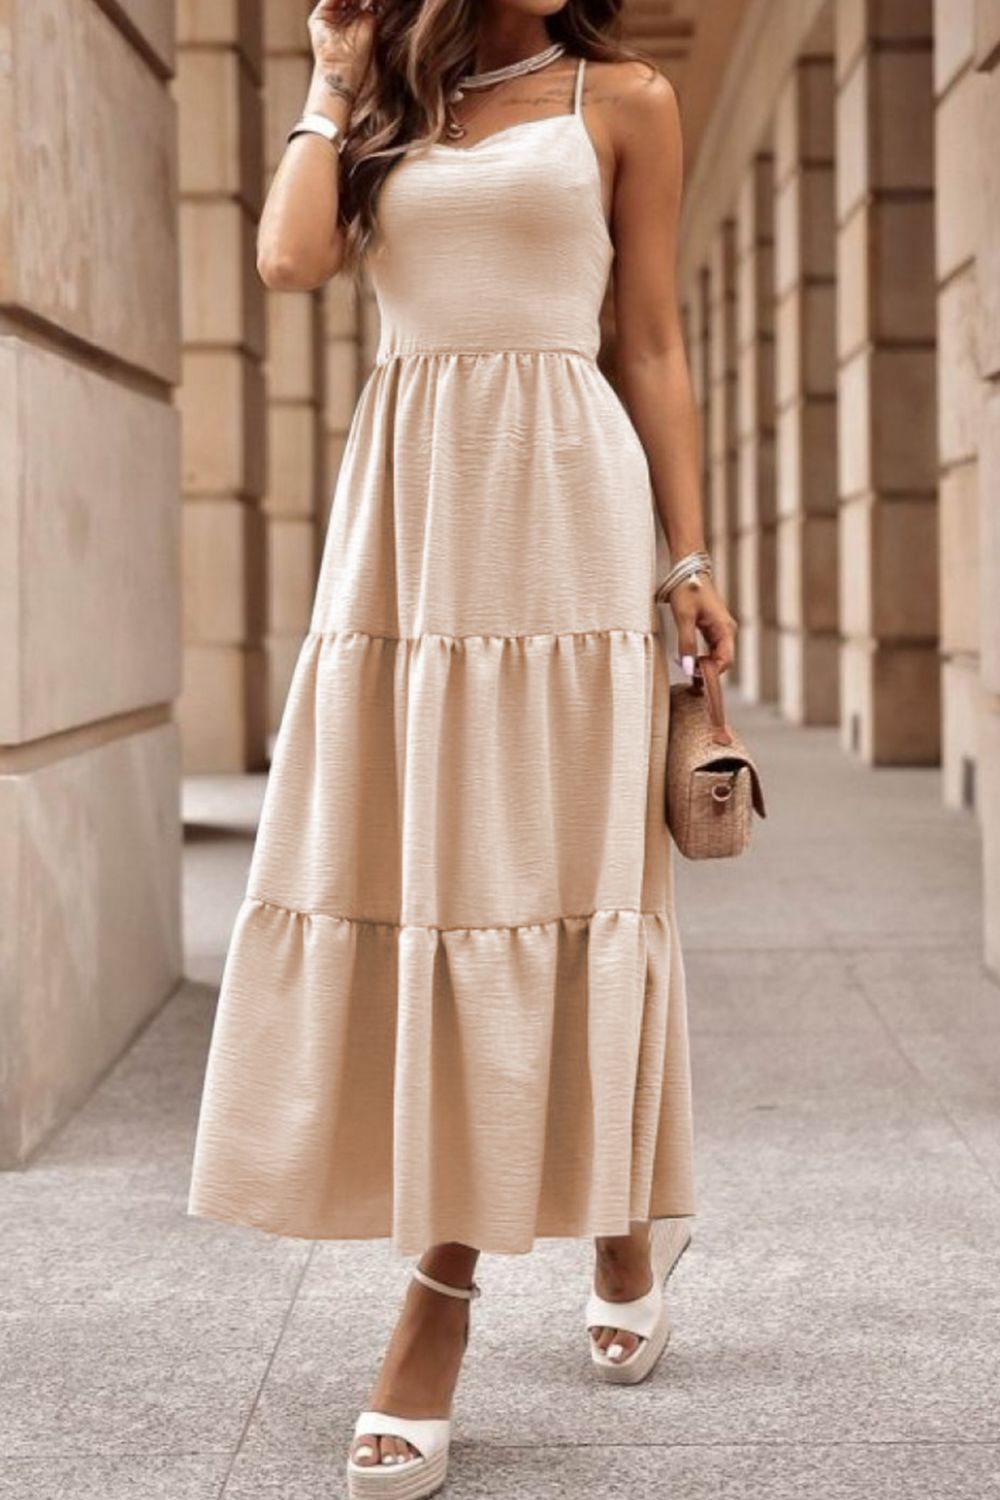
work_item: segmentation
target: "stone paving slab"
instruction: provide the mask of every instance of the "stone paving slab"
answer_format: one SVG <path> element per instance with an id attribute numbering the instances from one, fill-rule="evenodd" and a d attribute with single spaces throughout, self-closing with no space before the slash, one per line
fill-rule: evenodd
<path id="1" fill-rule="evenodd" d="M 974 1040 L 986 1039 L 989 1058 L 995 1063 L 1000 1026 L 1000 989 L 996 979 L 985 969 L 978 946 L 958 948 L 945 945 L 931 951 L 911 945 L 852 954 L 845 960 L 852 980 L 874 1008 L 885 1026 L 898 1038 L 915 1032 L 948 1035 L 971 1033 Z"/>
<path id="2" fill-rule="evenodd" d="M 1000 987 L 978 961 L 979 850 L 971 821 L 940 809 L 934 772 L 870 772 L 842 758 L 830 731 L 792 731 L 765 711 L 741 708 L 738 718 L 766 771 L 772 812 L 743 861 L 676 864 L 695 1074 L 698 1208 L 693 1242 L 670 1283 L 675 1328 L 667 1357 L 647 1385 L 623 1391 L 594 1382 L 581 1321 L 591 1265 L 585 1242 L 541 1239 L 533 1255 L 484 1258 L 470 1349 L 456 1401 L 458 1433 L 448 1494 L 493 1500 L 681 1495 L 687 1499 L 1000 1500 Z M 308 1243 L 187 1217 L 184 1205 L 217 977 L 246 868 L 261 779 L 197 778 L 185 797 L 197 830 L 187 849 L 187 903 L 191 976 L 66 1129 L 23 1171 L 0 1176 L 0 1500 L 311 1500 L 343 1495 L 343 1457 L 356 1413 L 373 1379 L 412 1264 L 384 1241 Z"/>
<path id="3" fill-rule="evenodd" d="M 477 1443 L 515 1443 L 536 1431 L 557 1442 L 718 1444 L 727 1442 L 1000 1441 L 997 1352 L 991 1309 L 995 1309 L 995 1253 L 985 1242 L 973 1253 L 907 1280 L 923 1246 L 907 1249 L 902 1232 L 887 1238 L 885 1253 L 856 1233 L 830 1254 L 830 1226 L 818 1225 L 794 1238 L 700 1234 L 672 1281 L 674 1332 L 668 1356 L 649 1383 L 624 1392 L 594 1381 L 582 1326 L 587 1258 L 559 1253 L 547 1275 L 524 1266 L 521 1277 L 532 1286 L 505 1300 L 492 1259 L 483 1265 L 483 1288 L 457 1401 L 462 1430 Z M 373 1377 L 402 1284 L 398 1271 L 388 1279 L 392 1291 L 378 1304 L 360 1276 L 337 1281 L 339 1296 L 299 1298 L 245 1440 L 245 1453 L 293 1451 L 314 1458 L 347 1441 L 356 1408 Z"/>
<path id="4" fill-rule="evenodd" d="M 1000 1451 L 993 1445 L 879 1444 L 820 1446 L 769 1443 L 705 1447 L 666 1443 L 644 1446 L 587 1444 L 539 1447 L 455 1441 L 447 1493 L 461 1500 L 561 1500 L 565 1497 L 598 1496 L 603 1500 L 659 1500 L 668 1495 L 690 1500 L 800 1500 L 963 1500 L 973 1495 L 992 1500 L 1000 1493 Z M 340 1500 L 346 1493 L 341 1463 L 330 1460 L 299 1460 L 241 1454 L 227 1485 L 225 1500 Z"/>
<path id="5" fill-rule="evenodd" d="M 686 954 L 684 962 L 689 1000 L 689 1030 L 695 1036 L 733 1033 L 766 1036 L 779 1040 L 804 1033 L 855 1034 L 877 1041 L 884 1040 L 884 1024 L 876 1007 L 853 970 L 853 955 L 824 949 L 772 947 L 717 951 L 699 949 Z"/>
<path id="6" fill-rule="evenodd" d="M 974 1495 L 990 1500 L 1000 1493 L 1000 1448 L 983 1444 L 869 1444 L 822 1446 L 771 1443 L 706 1447 L 666 1444 L 645 1446 L 584 1444 L 543 1448 L 457 1441 L 454 1447 L 448 1493 L 466 1500 L 545 1500 L 592 1495 L 608 1500 L 658 1500 L 665 1494 L 683 1495 L 685 1500 L 744 1500 L 748 1496 L 767 1496 L 769 1500 L 800 1500 L 803 1495 L 833 1500 L 961 1500 Z M 226 1477 L 225 1500 L 341 1500 L 346 1494 L 341 1460 L 240 1455 L 229 1474 L 229 1461 L 220 1457 L 119 1459 L 74 1459 L 0 1462 L 0 1500 L 203 1500 L 217 1495 Z"/>
<path id="7" fill-rule="evenodd" d="M 264 1376 L 287 1312 L 286 1302 L 185 1301 L 180 1286 L 173 1300 L 164 1304 L 112 1307 L 103 1302 L 30 1305 L 0 1320 L 3 1355 L 0 1367 L 0 1429 L 5 1457 L 191 1455 L 234 1452 Z"/>
<path id="8" fill-rule="evenodd" d="M 150 1454 L 139 1457 L 104 1458 L 85 1455 L 67 1458 L 0 1460 L 0 1500 L 210 1500 L 218 1496 L 231 1464 L 225 1454 L 184 1456 Z"/>

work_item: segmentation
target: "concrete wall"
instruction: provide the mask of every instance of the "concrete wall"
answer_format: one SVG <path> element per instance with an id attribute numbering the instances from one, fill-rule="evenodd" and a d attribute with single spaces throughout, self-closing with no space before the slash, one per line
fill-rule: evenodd
<path id="1" fill-rule="evenodd" d="M 180 686 L 179 425 L 169 397 L 178 375 L 176 120 L 168 83 L 175 62 L 172 0 L 144 0 L 110 10 L 90 0 L 0 0 L 0 655 L 0 1166 L 20 1163 L 81 1099 L 172 989 L 180 973 L 178 744 L 171 706 Z"/>

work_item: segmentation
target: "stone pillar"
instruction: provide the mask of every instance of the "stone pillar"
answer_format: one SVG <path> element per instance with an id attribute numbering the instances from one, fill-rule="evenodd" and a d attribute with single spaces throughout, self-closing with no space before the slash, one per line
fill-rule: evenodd
<path id="1" fill-rule="evenodd" d="M 325 395 L 323 414 L 325 457 L 324 503 L 321 520 L 327 524 L 341 461 L 358 394 L 362 371 L 362 356 L 360 346 L 362 296 L 352 275 L 340 275 L 332 280 L 325 289 L 323 304 Z"/>
<path id="2" fill-rule="evenodd" d="M 234 771 L 261 767 L 265 761 L 266 678 L 263 640 L 266 596 L 266 556 L 262 500 L 265 478 L 266 417 L 262 371 L 265 332 L 263 289 L 255 269 L 255 240 L 264 178 L 261 95 L 262 32 L 259 0 L 207 5 L 201 0 L 179 0 L 178 15 L 180 48 L 177 88 L 179 106 L 184 357 L 180 402 L 183 432 L 185 661 L 180 714 L 186 768 L 192 771 Z"/>
<path id="3" fill-rule="evenodd" d="M 975 163 L 976 111 L 983 79 L 975 72 L 975 0 L 939 0 L 935 8 L 934 49 L 938 343 L 939 542 L 941 579 L 942 751 L 944 795 L 947 805 L 972 809 L 976 803 L 980 697 L 978 463 L 981 392 L 975 345 L 978 292 L 976 274 L 978 183 Z"/>
<path id="4" fill-rule="evenodd" d="M 976 64 L 980 84 L 972 143 L 975 157 L 966 182 L 979 205 L 977 221 L 977 276 L 979 292 L 977 327 L 977 359 L 985 397 L 979 472 L 979 527 L 981 539 L 979 581 L 981 608 L 981 689 L 979 719 L 981 807 L 984 860 L 984 934 L 986 962 L 1000 975 L 1000 502 L 1000 234 L 1000 158 L 995 145 L 1000 136 L 1000 7 L 995 0 L 977 0 L 975 15 Z"/>
<path id="5" fill-rule="evenodd" d="M 699 269 L 692 307 L 692 329 L 691 374 L 699 428 L 699 457 L 704 529 L 707 547 L 711 552 L 716 540 L 713 528 L 711 457 L 712 395 L 711 347 L 712 340 L 711 278 L 708 265 Z"/>
<path id="6" fill-rule="evenodd" d="M 88 1093 L 174 986 L 180 975 L 178 740 L 171 707 L 180 685 L 179 433 L 170 394 L 179 372 L 175 111 L 166 85 L 174 66 L 173 6 L 166 0 L 112 9 L 89 0 L 0 0 L 0 696 L 0 1167 L 20 1164 Z"/>
<path id="7" fill-rule="evenodd" d="M 941 748 L 938 645 L 937 484 L 933 147 L 932 23 L 930 0 L 836 0 L 838 293 L 840 576 L 842 738 L 845 746 L 872 764 L 934 764 Z"/>
<path id="8" fill-rule="evenodd" d="M 709 267 L 711 400 L 707 458 L 710 477 L 708 490 L 713 560 L 717 582 L 730 610 L 739 617 L 738 571 L 736 564 L 738 460 L 737 407 L 736 264 L 734 219 L 725 219 L 718 229 L 713 243 Z"/>
<path id="9" fill-rule="evenodd" d="M 324 511 L 323 346 L 321 294 L 266 293 L 269 355 L 265 369 L 268 409 L 267 480 L 265 502 L 268 594 L 267 598 L 268 730 L 273 735 L 280 721 L 292 673 L 311 614 L 319 555 L 318 530 Z M 265 175 L 268 182 L 284 152 L 288 129 L 301 112 L 312 72 L 312 56 L 306 24 L 306 7 L 295 0 L 264 0 Z"/>
<path id="10" fill-rule="evenodd" d="M 835 330 L 836 314 L 836 245 L 833 150 L 834 68 L 830 50 L 803 53 L 797 61 L 778 98 L 775 139 L 775 240 L 777 449 L 777 588 L 781 709 L 786 717 L 799 724 L 836 724 L 839 720 L 838 542 L 836 444 L 837 431 Z"/>
<path id="11" fill-rule="evenodd" d="M 774 701 L 778 686 L 776 564 L 774 333 L 773 154 L 763 151 L 754 156 L 741 184 L 737 217 L 737 294 L 739 481 L 737 550 L 739 573 L 739 645 L 741 689 L 751 701 Z"/>
<path id="12" fill-rule="evenodd" d="M 359 294 L 358 327 L 359 351 L 359 379 L 364 380 L 373 368 L 380 336 L 380 320 L 377 301 L 372 287 L 368 278 L 362 277 Z"/>

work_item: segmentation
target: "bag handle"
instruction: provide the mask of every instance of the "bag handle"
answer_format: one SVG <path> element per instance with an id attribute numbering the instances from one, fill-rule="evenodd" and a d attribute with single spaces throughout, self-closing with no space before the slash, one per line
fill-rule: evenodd
<path id="1" fill-rule="evenodd" d="M 720 673 L 713 657 L 706 654 L 698 657 L 696 663 L 696 671 L 700 672 L 701 680 L 700 686 L 696 675 L 692 684 L 696 691 L 704 691 L 707 701 L 712 729 L 712 737 L 715 742 L 722 745 L 730 745 L 734 742 L 732 732 L 727 722 Z"/>

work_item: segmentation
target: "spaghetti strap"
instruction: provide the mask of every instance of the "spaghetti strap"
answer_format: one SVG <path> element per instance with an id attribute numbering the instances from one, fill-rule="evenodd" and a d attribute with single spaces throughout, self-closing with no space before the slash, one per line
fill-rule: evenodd
<path id="1" fill-rule="evenodd" d="M 584 75 L 586 63 L 586 58 L 581 57 L 577 65 L 573 107 L 573 113 L 580 114 L 583 92 Z"/>

